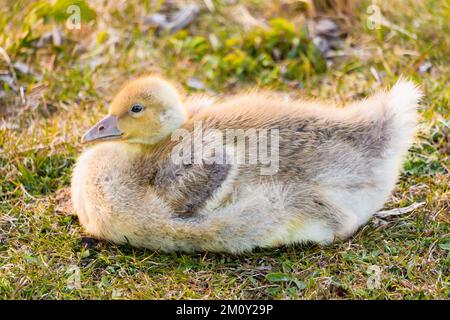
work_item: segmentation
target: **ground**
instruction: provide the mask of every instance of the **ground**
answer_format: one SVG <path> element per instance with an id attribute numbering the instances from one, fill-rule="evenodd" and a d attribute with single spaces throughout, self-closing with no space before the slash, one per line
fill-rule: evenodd
<path id="1" fill-rule="evenodd" d="M 95 298 L 200 299 L 447 299 L 449 295 L 449 267 L 450 247 L 449 224 L 449 157 L 450 39 L 449 35 L 450 5 L 445 1 L 377 1 L 374 6 L 368 1 L 327 1 L 328 5 L 312 1 L 197 1 L 199 14 L 177 31 L 160 20 L 187 6 L 161 1 L 115 1 L 106 6 L 96 0 L 87 5 L 82 1 L 0 1 L 0 299 L 91 299 Z M 74 213 L 65 207 L 72 168 L 83 147 L 80 143 L 81 134 L 102 116 L 117 89 L 131 78 L 148 73 L 162 74 L 175 82 L 185 93 L 202 92 L 221 95 L 255 86 L 285 91 L 300 96 L 328 99 L 342 105 L 394 84 L 401 75 L 418 83 L 425 94 L 420 111 L 421 119 L 420 130 L 406 160 L 397 186 L 385 209 L 419 206 L 402 214 L 373 219 L 347 241 L 327 246 L 300 245 L 263 250 L 241 255 L 203 253 L 189 254 L 179 253 L 167 254 L 96 241 L 83 232 Z M 321 21 L 325 15 L 337 23 L 323 32 L 322 43 L 310 41 L 328 23 Z M 80 26 L 73 10 L 66 11 L 74 2 L 81 11 Z M 376 19 L 379 9 L 386 20 Z"/>

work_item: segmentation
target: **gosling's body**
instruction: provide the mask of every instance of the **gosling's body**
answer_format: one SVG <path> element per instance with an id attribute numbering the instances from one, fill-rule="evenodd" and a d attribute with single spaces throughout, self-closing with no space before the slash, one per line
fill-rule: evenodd
<path id="1" fill-rule="evenodd" d="M 350 236 L 384 205 L 395 184 L 402 160 L 411 143 L 416 124 L 416 108 L 420 94 L 410 82 L 399 82 L 389 93 L 381 93 L 365 101 L 340 109 L 316 103 L 286 100 L 276 94 L 258 93 L 229 97 L 225 101 L 192 113 L 181 127 L 193 132 L 195 122 L 200 120 L 204 129 L 279 129 L 279 160 L 277 174 L 261 175 L 261 165 L 229 163 L 225 164 L 179 165 L 173 163 L 170 156 L 176 143 L 167 137 L 151 145 L 118 141 L 105 142 L 88 149 L 79 159 L 73 174 L 72 195 L 74 206 L 82 224 L 92 235 L 119 243 L 129 243 L 135 246 L 161 250 L 243 252 L 258 247 L 266 247 L 311 241 L 324 244 Z M 241 151 L 227 144 L 227 150 Z"/>

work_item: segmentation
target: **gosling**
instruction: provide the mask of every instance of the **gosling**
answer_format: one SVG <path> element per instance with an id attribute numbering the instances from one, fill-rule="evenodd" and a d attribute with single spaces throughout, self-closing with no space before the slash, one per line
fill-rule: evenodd
<path id="1" fill-rule="evenodd" d="M 417 108 L 421 93 L 411 82 L 400 80 L 389 92 L 381 92 L 365 100 L 340 108 L 325 103 L 287 99 L 278 93 L 257 91 L 223 98 L 206 104 L 198 99 L 183 101 L 174 86 L 164 79 L 151 76 L 138 79 L 126 85 L 111 103 L 108 114 L 84 135 L 83 142 L 94 144 L 79 157 L 72 176 L 72 202 L 81 224 L 91 236 L 118 243 L 164 251 L 206 251 L 240 253 L 259 247 L 268 247 L 309 242 L 327 244 L 350 237 L 381 208 L 394 188 L 404 157 L 412 142 L 417 122 Z M 229 128 L 252 135 L 239 145 L 235 139 L 224 139 Z M 199 160 L 191 145 L 202 142 L 202 148 L 215 151 Z M 271 156 L 268 161 L 252 161 L 261 149 Z"/>

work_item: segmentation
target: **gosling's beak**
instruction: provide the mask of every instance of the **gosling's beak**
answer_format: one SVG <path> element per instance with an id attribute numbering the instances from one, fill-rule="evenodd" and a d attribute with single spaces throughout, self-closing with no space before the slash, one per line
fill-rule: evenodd
<path id="1" fill-rule="evenodd" d="M 82 138 L 82 143 L 87 143 L 97 141 L 115 140 L 120 138 L 122 134 L 117 127 L 117 117 L 114 115 L 108 115 L 92 127 Z"/>

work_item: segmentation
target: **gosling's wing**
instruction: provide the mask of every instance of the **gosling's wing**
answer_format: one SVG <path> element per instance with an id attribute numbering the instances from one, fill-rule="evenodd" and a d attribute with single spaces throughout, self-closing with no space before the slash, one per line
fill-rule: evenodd
<path id="1" fill-rule="evenodd" d="M 155 177 L 154 184 L 155 188 L 160 195 L 165 198 L 169 205 L 178 216 L 182 217 L 191 217 L 195 215 L 213 198 L 227 178 L 229 172 L 230 166 L 225 164 L 175 164 L 170 158 L 160 165 Z"/>

